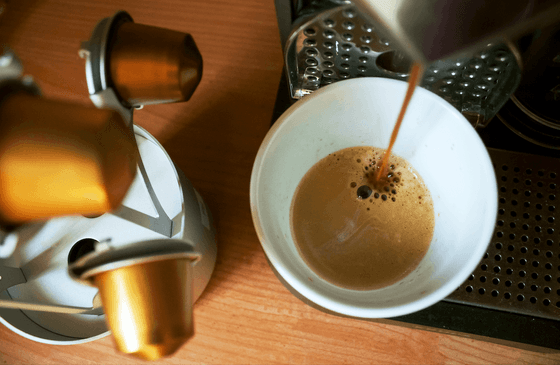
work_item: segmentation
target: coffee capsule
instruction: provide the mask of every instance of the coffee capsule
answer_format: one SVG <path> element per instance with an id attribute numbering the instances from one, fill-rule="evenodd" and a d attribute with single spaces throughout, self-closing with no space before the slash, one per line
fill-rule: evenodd
<path id="1" fill-rule="evenodd" d="M 148 360 L 154 360 L 173 354 L 193 335 L 193 263 L 201 259 L 201 255 L 192 250 L 192 245 L 184 241 L 169 239 L 161 239 L 134 243 L 121 248 L 112 248 L 109 243 L 95 243 L 92 251 L 85 250 L 74 257 L 68 268 L 69 275 L 73 278 L 98 288 L 107 323 L 113 334 L 117 347 L 121 351 Z"/>
<path id="2" fill-rule="evenodd" d="M 99 215 L 119 206 L 135 177 L 139 155 L 134 134 L 118 112 L 45 99 L 22 91 L 10 93 L 0 99 L 0 186 L 2 197 L 0 204 L 0 222 L 4 224 L 16 224 L 63 215 L 78 214 L 89 216 Z"/>
<path id="3" fill-rule="evenodd" d="M 148 360 L 154 360 L 173 354 L 193 335 L 192 294 L 192 268 L 190 259 L 168 259 L 131 265 L 99 273 L 92 278 L 93 284 L 98 287 L 107 321 L 111 330 L 117 346 L 120 351 Z"/>
<path id="4" fill-rule="evenodd" d="M 132 106 L 170 102 L 186 101 L 190 98 L 202 78 L 202 58 L 191 35 L 176 31 L 124 21 L 120 23 L 109 41 L 110 78 L 115 89 L 122 101 Z"/>

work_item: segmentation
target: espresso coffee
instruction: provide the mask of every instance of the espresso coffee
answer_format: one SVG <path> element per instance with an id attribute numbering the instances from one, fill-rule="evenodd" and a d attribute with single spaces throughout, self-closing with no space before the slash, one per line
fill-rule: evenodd
<path id="1" fill-rule="evenodd" d="M 292 235 L 300 255 L 306 263 L 318 276 L 335 285 L 352 290 L 372 290 L 388 286 L 397 282 L 414 270 L 426 254 L 433 236 L 434 224 L 434 211 L 431 197 L 421 177 L 407 161 L 395 155 L 390 155 L 388 173 L 382 178 L 383 184 L 376 184 L 377 178 L 376 174 L 385 150 L 369 147 L 351 147 L 332 153 L 315 164 L 301 180 L 292 200 L 290 216 Z"/>

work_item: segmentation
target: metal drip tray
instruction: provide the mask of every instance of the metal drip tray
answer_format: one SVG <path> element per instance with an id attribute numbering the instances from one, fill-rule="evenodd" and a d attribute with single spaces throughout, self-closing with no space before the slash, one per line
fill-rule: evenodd
<path id="1" fill-rule="evenodd" d="M 496 228 L 486 254 L 475 271 L 446 301 L 456 302 L 560 321 L 560 228 L 558 213 L 560 209 L 560 159 L 493 149 L 488 149 L 493 162 L 499 189 L 499 208 Z"/>

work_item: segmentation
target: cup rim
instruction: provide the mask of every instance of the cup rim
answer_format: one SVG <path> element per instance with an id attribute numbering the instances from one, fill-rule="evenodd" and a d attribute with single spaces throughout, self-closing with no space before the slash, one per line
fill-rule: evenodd
<path id="1" fill-rule="evenodd" d="M 323 308 L 344 315 L 361 318 L 389 318 L 409 314 L 426 308 L 440 301 L 449 295 L 461 285 L 473 272 L 486 252 L 494 230 L 494 224 L 484 227 L 483 237 L 487 237 L 488 241 L 486 245 L 478 244 L 460 271 L 443 285 L 427 295 L 414 301 L 392 307 L 382 308 L 362 308 L 339 302 L 307 288 L 287 269 L 269 246 L 271 241 L 261 223 L 258 209 L 259 183 L 262 171 L 264 158 L 271 147 L 271 143 L 283 129 L 289 127 L 288 121 L 292 115 L 308 101 L 320 97 L 325 93 L 334 93 L 340 88 L 349 86 L 357 87 L 361 84 L 374 83 L 399 84 L 406 88 L 408 83 L 403 81 L 376 77 L 340 81 L 322 88 L 290 106 L 277 120 L 267 133 L 260 146 L 253 166 L 250 183 L 250 205 L 253 222 L 260 243 L 270 263 L 281 277 L 299 294 Z M 492 185 L 489 190 L 495 199 L 489 200 L 489 209 L 496 213 L 492 214 L 494 223 L 497 218 L 498 201 L 497 186 L 494 169 L 486 147 L 472 126 L 460 112 L 438 95 L 421 87 L 416 87 L 415 94 L 428 94 L 442 106 L 456 116 L 457 123 L 468 125 L 471 134 L 475 135 L 473 147 L 480 150 L 486 158 L 480 162 L 484 169 L 489 170 L 490 180 L 488 184 Z"/>

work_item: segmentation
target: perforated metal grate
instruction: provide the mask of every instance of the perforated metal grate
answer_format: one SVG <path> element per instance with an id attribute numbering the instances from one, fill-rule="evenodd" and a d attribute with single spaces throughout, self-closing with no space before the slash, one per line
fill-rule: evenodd
<path id="1" fill-rule="evenodd" d="M 556 320 L 560 320 L 560 223 L 560 159 L 499 150 L 489 149 L 494 166 L 499 189 L 499 208 L 496 228 L 486 254 L 473 274 L 452 294 L 445 300 L 535 316 Z"/>
<path id="2" fill-rule="evenodd" d="M 292 98 L 298 99 L 326 85 L 342 80 L 358 77 L 380 77 L 407 80 L 410 64 L 402 60 L 378 24 L 370 24 L 350 3 L 320 12 L 295 28 L 290 36 L 286 49 L 286 65 Z M 421 86 L 439 95 L 460 111 L 469 115 L 479 115 L 488 122 L 508 99 L 519 83 L 521 73 L 514 54 L 506 44 L 490 44 L 473 57 L 436 61 L 428 67 L 421 82 Z"/>

